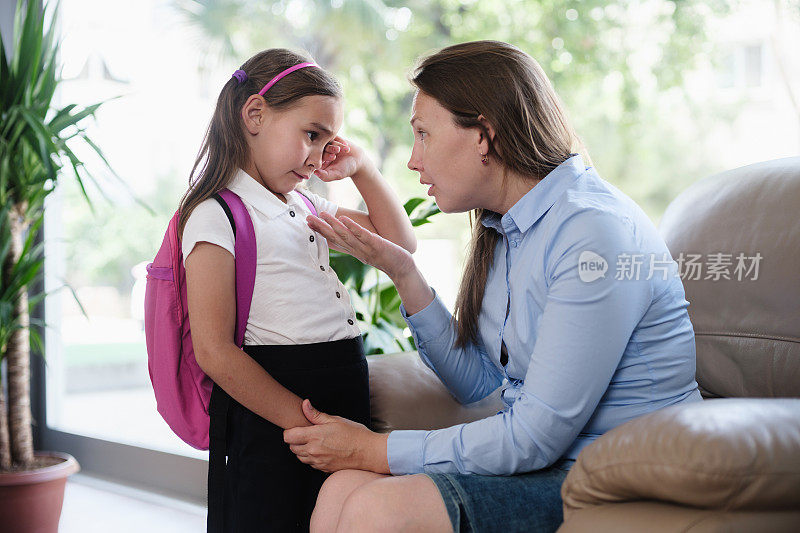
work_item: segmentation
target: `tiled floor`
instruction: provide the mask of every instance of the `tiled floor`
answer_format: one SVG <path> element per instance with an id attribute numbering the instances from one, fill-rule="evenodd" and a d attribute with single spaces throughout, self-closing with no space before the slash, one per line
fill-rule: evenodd
<path id="1" fill-rule="evenodd" d="M 67 483 L 59 533 L 135 533 L 195 533 L 204 532 L 206 527 L 206 512 L 205 507 L 115 484 L 82 474 L 78 474 L 70 477 Z"/>

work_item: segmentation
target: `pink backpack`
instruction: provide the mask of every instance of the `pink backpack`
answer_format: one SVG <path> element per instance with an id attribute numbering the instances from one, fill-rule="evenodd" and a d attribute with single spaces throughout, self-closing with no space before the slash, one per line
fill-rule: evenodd
<path id="1" fill-rule="evenodd" d="M 178 235 L 178 211 L 170 221 L 161 246 L 153 262 L 147 265 L 144 319 L 149 372 L 157 403 L 157 410 L 177 436 L 194 448 L 204 450 L 209 449 L 209 406 L 214 383 L 197 364 L 193 350 L 187 303 L 186 280 L 181 245 Z M 214 196 L 224 209 L 233 229 L 235 241 L 235 261 L 237 302 L 235 343 L 242 347 L 251 304 L 256 270 L 256 242 L 252 221 L 240 197 L 226 188 Z M 300 194 L 312 213 L 317 214 L 311 202 Z"/>

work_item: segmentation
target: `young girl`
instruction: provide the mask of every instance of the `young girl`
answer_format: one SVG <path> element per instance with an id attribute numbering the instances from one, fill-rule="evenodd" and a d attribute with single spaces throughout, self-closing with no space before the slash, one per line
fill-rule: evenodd
<path id="1" fill-rule="evenodd" d="M 240 532 L 261 531 L 305 531 L 321 485 L 327 475 L 300 462 L 283 441 L 283 429 L 309 425 L 301 407 L 301 398 L 312 398 L 316 406 L 369 426 L 368 374 L 360 334 L 346 290 L 329 266 L 327 240 L 309 228 L 305 218 L 312 213 L 301 194 L 321 213 L 349 217 L 413 253 L 416 246 L 411 224 L 397 199 L 363 151 L 336 136 L 343 118 L 341 90 L 331 75 L 305 57 L 284 49 L 269 49 L 254 56 L 242 65 L 224 86 L 191 176 L 191 186 L 180 203 L 180 233 L 185 266 L 191 335 L 197 362 L 215 383 L 211 406 L 213 431 L 216 417 L 225 416 L 227 459 L 224 469 L 224 497 L 209 485 L 209 529 Z M 224 210 L 211 196 L 226 187 L 242 199 L 255 228 L 257 255 L 256 277 L 243 350 L 233 342 L 236 312 L 234 234 Z M 326 182 L 350 176 L 365 201 L 368 213 L 342 208 L 306 190 L 294 190 L 314 173 Z M 216 414 L 227 401 L 227 415 Z M 210 470 L 215 468 L 213 443 Z"/>

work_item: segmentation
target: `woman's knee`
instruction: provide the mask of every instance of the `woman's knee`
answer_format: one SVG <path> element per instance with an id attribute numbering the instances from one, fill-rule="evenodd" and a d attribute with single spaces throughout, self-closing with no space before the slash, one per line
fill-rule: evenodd
<path id="1" fill-rule="evenodd" d="M 385 491 L 379 489 L 375 490 L 376 483 L 368 483 L 351 492 L 343 502 L 339 518 L 337 531 L 345 531 L 352 532 L 374 530 L 378 529 L 388 531 L 390 523 L 394 521 L 392 516 L 393 512 L 391 503 L 387 500 Z"/>
<path id="2" fill-rule="evenodd" d="M 332 473 L 324 482 L 317 497 L 316 504 L 311 519 L 311 531 L 315 533 L 335 530 L 344 501 L 357 489 L 361 486 L 383 476 L 379 474 L 357 470 L 343 470 Z"/>
<path id="3" fill-rule="evenodd" d="M 360 486 L 345 499 L 339 518 L 337 531 L 399 531 L 422 528 L 428 531 L 452 531 L 446 510 L 436 487 L 427 476 L 415 475 L 376 480 Z"/>

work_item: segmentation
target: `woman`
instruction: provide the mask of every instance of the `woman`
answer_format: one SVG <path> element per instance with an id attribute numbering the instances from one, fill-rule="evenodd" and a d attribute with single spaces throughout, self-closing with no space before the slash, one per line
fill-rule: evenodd
<path id="1" fill-rule="evenodd" d="M 409 253 L 343 217 L 309 217 L 309 222 L 329 243 L 386 272 L 398 288 L 405 316 L 423 360 L 462 404 L 481 400 L 502 384 L 505 409 L 490 418 L 433 431 L 397 431 L 379 435 L 356 423 L 315 411 L 307 400 L 303 409 L 312 426 L 285 430 L 284 439 L 302 462 L 333 473 L 322 488 L 312 519 L 312 531 L 382 531 L 416 529 L 428 531 L 554 531 L 562 521 L 560 485 L 581 449 L 615 426 L 664 406 L 701 399 L 695 380 L 695 344 L 684 291 L 668 249 L 645 213 L 628 197 L 598 176 L 573 150 L 577 142 L 552 87 L 536 61 L 509 44 L 483 41 L 454 45 L 424 59 L 411 81 L 417 90 L 411 122 L 416 137 L 408 167 L 416 171 L 443 212 L 475 212 L 472 243 L 452 318 L 416 267 Z"/>

